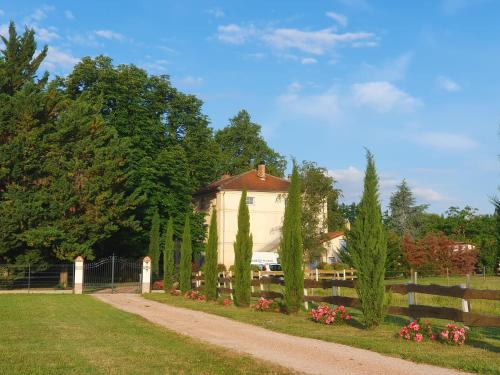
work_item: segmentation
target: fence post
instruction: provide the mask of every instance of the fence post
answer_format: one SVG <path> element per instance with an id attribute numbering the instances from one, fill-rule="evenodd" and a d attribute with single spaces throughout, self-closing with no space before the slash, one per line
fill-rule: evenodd
<path id="1" fill-rule="evenodd" d="M 229 289 L 231 290 L 230 293 L 230 299 L 233 300 L 234 300 L 232 289 L 233 289 L 232 284 L 232 271 L 229 271 Z"/>
<path id="2" fill-rule="evenodd" d="M 31 279 L 31 267 L 29 262 L 28 267 L 28 293 L 30 293 Z"/>
<path id="3" fill-rule="evenodd" d="M 251 282 L 251 293 L 253 294 L 255 291 L 254 284 L 253 286 L 253 281 L 254 273 L 252 269 L 250 272 L 251 278 L 250 276 Z"/>
<path id="4" fill-rule="evenodd" d="M 470 306 L 469 301 L 465 299 L 461 299 L 461 304 L 463 313 L 464 312 L 470 312 Z M 463 289 L 466 289 L 466 284 L 462 284 L 459 286 Z"/>
<path id="5" fill-rule="evenodd" d="M 344 268 L 343 273 L 343 280 L 346 280 L 346 271 Z"/>
<path id="6" fill-rule="evenodd" d="M 316 281 L 319 281 L 319 273 L 317 267 L 315 270 L 315 277 Z"/>
<path id="7" fill-rule="evenodd" d="M 74 263 L 75 268 L 74 281 L 74 294 L 82 294 L 83 292 L 83 277 L 84 265 L 84 261 L 83 257 L 79 256 L 75 259 L 75 265 Z"/>
<path id="8" fill-rule="evenodd" d="M 143 258 L 142 271 L 142 282 L 141 291 L 143 294 L 152 292 L 151 291 L 151 257 L 147 256 Z"/>
<path id="9" fill-rule="evenodd" d="M 264 290 L 264 286 L 261 281 L 262 277 L 261 275 L 261 271 L 258 272 L 258 276 L 260 283 L 260 291 L 263 292 Z"/>
<path id="10" fill-rule="evenodd" d="M 304 306 L 307 311 L 308 311 L 309 307 L 308 302 L 306 301 L 304 301 Z M 308 295 L 307 288 L 304 288 L 304 296 L 307 296 Z"/>

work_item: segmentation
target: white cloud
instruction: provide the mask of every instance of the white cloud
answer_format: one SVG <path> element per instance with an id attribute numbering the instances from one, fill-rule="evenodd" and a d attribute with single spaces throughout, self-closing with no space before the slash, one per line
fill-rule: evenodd
<path id="1" fill-rule="evenodd" d="M 6 14 L 5 13 L 1 8 L 0 10 L 0 17 L 2 17 Z"/>
<path id="2" fill-rule="evenodd" d="M 330 122 L 337 117 L 340 112 L 339 100 L 334 88 L 332 88 L 322 93 L 309 95 L 300 93 L 302 87 L 298 82 L 294 82 L 289 85 L 286 93 L 278 97 L 278 103 L 283 112 L 288 115 L 292 114 L 306 117 L 309 121 L 312 119 L 318 119 L 322 121 Z"/>
<path id="3" fill-rule="evenodd" d="M 447 77 L 443 76 L 439 76 L 436 80 L 438 87 L 446 91 L 451 92 L 456 92 L 461 90 L 461 88 L 459 84 L 451 79 Z"/>
<path id="4" fill-rule="evenodd" d="M 361 198 L 363 190 L 364 178 L 364 171 L 352 166 L 350 166 L 345 169 L 330 170 L 329 175 L 333 177 L 337 182 L 339 188 L 342 189 L 344 200 L 348 202 L 357 201 Z M 429 187 L 423 186 L 413 181 L 408 181 L 411 191 L 424 202 L 435 202 L 449 200 L 446 196 Z M 380 197 L 382 201 L 388 202 L 391 195 L 395 190 L 396 186 L 400 183 L 402 179 L 392 174 L 381 172 L 379 175 L 379 189 Z"/>
<path id="5" fill-rule="evenodd" d="M 217 37 L 220 41 L 232 44 L 241 44 L 245 43 L 248 39 L 256 34 L 255 28 L 251 25 L 243 27 L 235 24 L 224 25 L 218 26 L 218 32 Z"/>
<path id="6" fill-rule="evenodd" d="M 225 14 L 223 10 L 219 8 L 214 8 L 206 11 L 207 13 L 211 15 L 215 18 L 221 18 L 225 16 Z"/>
<path id="7" fill-rule="evenodd" d="M 111 30 L 98 30 L 94 31 L 94 34 L 102 38 L 110 40 L 116 40 L 121 41 L 125 40 L 125 36 L 122 34 L 115 32 Z"/>
<path id="8" fill-rule="evenodd" d="M 435 189 L 424 187 L 415 186 L 411 188 L 411 189 L 414 194 L 425 202 L 429 201 L 433 202 L 444 201 L 448 200 L 448 198 L 434 190 Z"/>
<path id="9" fill-rule="evenodd" d="M 315 31 L 305 31 L 289 28 L 282 28 L 273 30 L 263 36 L 264 41 L 273 47 L 284 50 L 289 49 L 297 49 L 311 54 L 322 55 L 329 49 L 334 47 L 339 43 L 353 43 L 364 40 L 370 40 L 374 38 L 374 34 L 365 32 L 334 33 L 331 28 Z"/>
<path id="10" fill-rule="evenodd" d="M 40 8 L 37 8 L 28 18 L 29 20 L 34 21 L 40 21 L 48 17 L 48 13 L 52 12 L 55 8 L 54 6 L 49 5 L 45 5 Z"/>
<path id="11" fill-rule="evenodd" d="M 352 89 L 353 99 L 356 104 L 362 106 L 367 106 L 372 108 L 379 113 L 384 113 L 394 109 L 405 110 L 412 110 L 421 105 L 421 101 L 413 97 L 386 81 L 373 81 L 375 82 L 358 83 L 352 85 Z"/>
<path id="12" fill-rule="evenodd" d="M 36 35 L 37 39 L 38 39 L 45 42 L 51 41 L 56 39 L 60 39 L 60 35 L 56 32 L 57 29 L 53 27 L 46 28 L 40 27 L 35 27 Z"/>
<path id="13" fill-rule="evenodd" d="M 4 24 L 0 25 L 0 35 L 6 37 L 8 36 L 9 29 L 9 25 L 7 24 Z"/>
<path id="14" fill-rule="evenodd" d="M 43 68 L 50 71 L 58 69 L 67 70 L 71 69 L 73 66 L 79 62 L 79 59 L 70 53 L 59 50 L 57 47 L 50 47 L 48 51 L 47 56 L 42 65 Z"/>
<path id="15" fill-rule="evenodd" d="M 418 143 L 442 150 L 461 151 L 473 149 L 479 145 L 474 140 L 465 135 L 461 134 L 442 132 L 425 132 L 427 133 L 416 134 L 412 136 L 412 139 Z"/>
<path id="16" fill-rule="evenodd" d="M 162 59 L 158 59 L 158 60 L 151 61 L 143 64 L 142 65 L 146 70 L 157 73 L 164 73 L 167 69 L 167 65 L 170 63 L 166 60 Z"/>
<path id="17" fill-rule="evenodd" d="M 69 10 L 65 10 L 64 13 L 65 17 L 70 20 L 73 20 L 74 18 L 74 14 Z"/>
<path id="18" fill-rule="evenodd" d="M 348 23 L 348 20 L 346 16 L 333 12 L 326 12 L 326 14 L 327 16 L 335 21 L 340 25 L 345 27 Z"/>
<path id="19" fill-rule="evenodd" d="M 179 85 L 186 87 L 198 87 L 202 85 L 204 81 L 203 78 L 199 77 L 187 76 L 182 78 L 178 81 Z"/>
<path id="20" fill-rule="evenodd" d="M 311 58 L 309 57 L 307 58 L 303 58 L 301 61 L 301 63 L 306 65 L 315 64 L 318 62 L 315 58 Z"/>

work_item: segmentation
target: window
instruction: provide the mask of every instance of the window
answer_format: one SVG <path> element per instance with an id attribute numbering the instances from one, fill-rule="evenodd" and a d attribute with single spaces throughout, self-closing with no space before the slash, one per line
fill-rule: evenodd
<path id="1" fill-rule="evenodd" d="M 255 204 L 254 203 L 254 199 L 255 201 L 254 197 L 251 197 L 247 196 L 246 200 L 246 204 L 249 205 Z"/>

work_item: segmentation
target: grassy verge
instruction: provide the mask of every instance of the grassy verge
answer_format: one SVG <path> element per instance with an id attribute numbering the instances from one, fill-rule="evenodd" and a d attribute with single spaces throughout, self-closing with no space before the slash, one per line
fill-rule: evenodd
<path id="1" fill-rule="evenodd" d="M 500 374 L 500 329 L 472 329 L 467 344 L 460 347 L 431 342 L 425 342 L 418 344 L 414 342 L 407 342 L 395 337 L 401 326 L 409 321 L 400 317 L 388 316 L 380 327 L 375 330 L 368 331 L 361 328 L 359 311 L 352 310 L 353 315 L 352 324 L 342 326 L 325 326 L 310 321 L 305 313 L 292 316 L 276 313 L 268 313 L 256 312 L 248 308 L 237 308 L 233 306 L 223 306 L 218 304 L 194 301 L 162 293 L 147 295 L 146 298 L 171 305 L 207 312 L 263 327 L 272 330 L 289 334 L 345 344 L 415 361 L 480 373 Z"/>
<path id="2" fill-rule="evenodd" d="M 183 337 L 152 324 L 137 316 L 113 308 L 88 296 L 60 295 L 2 295 L 0 299 L 0 374 L 6 375 L 51 374 L 250 374 L 256 373 L 271 374 L 290 374 L 287 370 L 217 348 Z"/>

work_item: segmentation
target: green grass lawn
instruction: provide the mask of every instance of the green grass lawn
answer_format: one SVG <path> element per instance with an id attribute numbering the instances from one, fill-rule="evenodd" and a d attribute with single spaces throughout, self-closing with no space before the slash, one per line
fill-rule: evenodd
<path id="1" fill-rule="evenodd" d="M 401 326 L 409 322 L 406 318 L 391 316 L 386 317 L 384 323 L 375 330 L 363 330 L 360 323 L 360 313 L 352 308 L 353 317 L 351 325 L 332 326 L 321 325 L 310 321 L 304 312 L 297 315 L 288 316 L 280 313 L 262 312 L 256 312 L 250 309 L 189 300 L 181 296 L 174 296 L 162 293 L 146 295 L 146 298 L 176 306 L 199 310 L 256 325 L 272 330 L 299 336 L 307 337 L 359 347 L 418 362 L 422 362 L 474 372 L 500 374 L 500 329 L 472 329 L 466 345 L 458 347 L 434 342 L 426 342 L 422 343 L 408 342 L 395 337 Z"/>
<path id="2" fill-rule="evenodd" d="M 121 311 L 85 295 L 81 296 L 69 295 L 0 295 L 0 375 L 57 374 L 238 374 L 290 374 L 287 370 L 186 338 L 148 322 L 140 317 Z"/>

